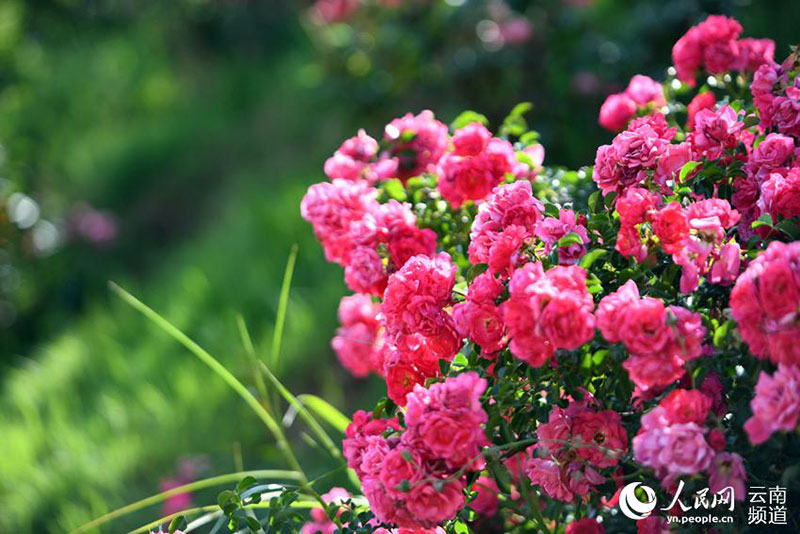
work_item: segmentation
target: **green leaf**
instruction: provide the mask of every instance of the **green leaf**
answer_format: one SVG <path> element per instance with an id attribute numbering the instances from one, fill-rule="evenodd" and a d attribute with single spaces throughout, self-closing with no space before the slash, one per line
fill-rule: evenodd
<path id="1" fill-rule="evenodd" d="M 603 362 L 610 352 L 608 349 L 600 349 L 594 353 L 592 357 L 592 361 L 595 366 L 599 366 Z"/>
<path id="2" fill-rule="evenodd" d="M 186 519 L 183 515 L 179 515 L 172 519 L 169 525 L 168 530 L 169 533 L 172 534 L 177 530 L 184 530 L 187 528 L 188 524 Z"/>
<path id="3" fill-rule="evenodd" d="M 533 145 L 538 143 L 540 135 L 537 131 L 529 131 L 520 136 L 519 142 L 523 145 L 528 146 Z"/>
<path id="4" fill-rule="evenodd" d="M 600 190 L 594 192 L 589 196 L 588 200 L 588 204 L 592 214 L 603 212 L 604 210 L 604 204 L 603 206 Z"/>
<path id="5" fill-rule="evenodd" d="M 695 161 L 689 161 L 683 165 L 679 173 L 678 182 L 683 183 L 688 175 L 694 171 L 697 167 L 701 165 L 701 162 Z"/>
<path id="6" fill-rule="evenodd" d="M 499 131 L 500 136 L 521 136 L 527 132 L 528 128 L 527 123 L 523 115 L 532 109 L 533 105 L 529 102 L 522 102 L 524 103 L 517 104 L 503 121 L 502 125 Z"/>
<path id="7" fill-rule="evenodd" d="M 755 126 L 760 123 L 760 119 L 755 115 L 752 114 L 745 117 L 743 122 L 744 124 L 744 128 L 749 128 Z"/>
<path id="8" fill-rule="evenodd" d="M 287 309 L 289 296 L 290 288 L 298 251 L 298 245 L 293 243 L 288 257 L 283 279 L 274 329 L 273 336 L 271 359 L 271 367 L 277 370 L 279 362 L 280 350 Z"/>
<path id="9" fill-rule="evenodd" d="M 551 203 L 547 202 L 544 203 L 545 207 L 545 214 L 551 217 L 553 217 L 558 218 L 559 216 L 560 209 L 555 205 Z"/>
<path id="10" fill-rule="evenodd" d="M 406 191 L 402 183 L 397 179 L 393 178 L 382 183 L 381 186 L 386 192 L 389 196 L 389 197 L 398 201 L 403 202 L 407 200 L 407 196 Z"/>
<path id="11" fill-rule="evenodd" d="M 533 104 L 530 102 L 521 102 L 514 106 L 509 114 L 507 118 L 517 118 L 521 117 L 528 112 L 533 109 Z"/>
<path id="12" fill-rule="evenodd" d="M 481 123 L 485 126 L 489 126 L 489 121 L 487 117 L 474 111 L 466 110 L 457 116 L 455 120 L 450 125 L 451 130 L 457 130 L 475 122 Z"/>
<path id="13" fill-rule="evenodd" d="M 462 521 L 458 520 L 459 521 L 455 521 L 453 526 L 454 528 L 454 532 L 457 534 L 469 534 L 470 532 L 468 525 Z"/>
<path id="14" fill-rule="evenodd" d="M 757 228 L 762 226 L 766 226 L 772 228 L 773 226 L 773 220 L 770 214 L 764 213 L 756 220 L 751 223 L 752 228 Z"/>
<path id="15" fill-rule="evenodd" d="M 731 320 L 727 320 L 715 330 L 713 338 L 713 345 L 719 348 L 727 336 L 730 329 L 733 325 L 733 323 Z"/>
<path id="16" fill-rule="evenodd" d="M 583 238 L 578 234 L 574 232 L 570 232 L 570 233 L 558 240 L 557 245 L 560 247 L 564 247 L 569 246 L 573 244 L 583 244 Z"/>
<path id="17" fill-rule="evenodd" d="M 223 508 L 229 504 L 234 497 L 234 492 L 230 490 L 225 490 L 220 492 L 217 499 L 217 502 L 220 508 Z"/>
<path id="18" fill-rule="evenodd" d="M 800 239 L 800 227 L 796 219 L 792 218 L 790 219 L 785 219 L 779 222 L 775 227 L 777 229 L 781 231 L 794 239 Z"/>
<path id="19" fill-rule="evenodd" d="M 238 483 L 236 487 L 236 491 L 240 493 L 246 490 L 250 487 L 254 485 L 257 481 L 253 476 L 247 476 Z"/>
<path id="20" fill-rule="evenodd" d="M 535 163 L 529 154 L 523 151 L 517 151 L 515 154 L 517 161 L 526 165 L 532 168 L 536 167 Z"/>
<path id="21" fill-rule="evenodd" d="M 338 431 L 344 433 L 347 427 L 351 423 L 350 419 L 336 408 L 320 397 L 310 394 L 302 394 L 297 397 L 302 403 L 319 417 L 328 423 Z"/>
<path id="22" fill-rule="evenodd" d="M 247 525 L 251 532 L 256 533 L 262 530 L 261 524 L 255 517 L 249 516 L 245 516 L 245 521 Z"/>
<path id="23" fill-rule="evenodd" d="M 587 270 L 599 259 L 605 257 L 608 253 L 605 249 L 597 248 L 592 250 L 591 250 L 581 258 L 579 265 Z"/>

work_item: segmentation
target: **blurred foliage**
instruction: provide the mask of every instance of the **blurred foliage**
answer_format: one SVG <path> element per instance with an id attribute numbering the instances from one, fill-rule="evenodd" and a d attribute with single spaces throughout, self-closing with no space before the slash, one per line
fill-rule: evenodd
<path id="1" fill-rule="evenodd" d="M 410 110 L 431 108 L 441 116 L 451 116 L 464 108 L 483 112 L 496 124 L 514 102 L 531 101 L 534 105 L 534 119 L 548 152 L 548 161 L 574 168 L 589 163 L 597 146 L 610 138 L 597 124 L 597 112 L 606 95 L 623 89 L 634 74 L 645 74 L 660 80 L 669 64 L 672 45 L 689 27 L 710 13 L 728 14 L 740 20 L 747 36 L 768 37 L 777 40 L 776 57 L 783 57 L 798 38 L 793 20 L 800 10 L 793 0 L 775 0 L 770 2 L 710 0 L 424 0 L 403 2 L 363 0 L 346 19 L 323 24 L 310 6 L 304 24 L 319 52 L 310 69 L 322 89 L 345 96 L 362 111 L 367 110 L 389 117 Z M 504 26 L 520 17 L 530 23 L 530 38 L 518 43 L 503 42 Z"/>
<path id="2" fill-rule="evenodd" d="M 226 3 L 220 5 L 204 2 L 13 2 L 0 7 L 0 46 L 0 80 L 0 139 L 7 155 L 3 174 L 18 189 L 38 202 L 42 214 L 57 225 L 64 248 L 59 255 L 40 262 L 31 247 L 19 247 L 12 274 L 4 270 L 4 284 L 12 296 L 13 330 L 0 338 L 3 354 L 22 350 L 45 332 L 52 331 L 82 307 L 87 298 L 104 290 L 104 280 L 111 272 L 147 269 L 160 249 L 205 221 L 232 165 L 260 151 L 263 139 L 246 128 L 258 127 L 258 110 L 276 67 L 268 62 L 282 54 L 297 28 L 283 24 L 288 16 L 286 8 Z M 110 211 L 120 221 L 119 237 L 113 246 L 100 246 L 72 232 L 69 221 L 82 203 Z"/>
<path id="3" fill-rule="evenodd" d="M 283 466 L 283 461 L 255 417 L 239 399 L 188 352 L 117 300 L 93 304 L 79 323 L 32 356 L 37 361 L 10 373 L 0 405 L 0 502 L 0 532 L 65 532 L 119 505 L 157 492 L 159 480 L 173 471 L 176 458 L 186 454 L 210 453 L 213 472 L 234 471 L 232 443 L 241 442 L 246 467 Z M 351 382 L 341 370 L 319 363 L 320 358 L 330 362 L 326 346 L 334 328 L 336 303 L 344 289 L 337 275 L 325 263 L 311 235 L 294 229 L 293 213 L 304 188 L 292 186 L 280 194 L 271 194 L 269 186 L 246 187 L 231 197 L 224 215 L 207 236 L 174 252 L 140 293 L 158 310 L 208 348 L 248 384 L 253 384 L 249 363 L 236 330 L 235 315 L 241 311 L 248 320 L 259 355 L 269 350 L 283 267 L 289 248 L 265 246 L 275 234 L 297 239 L 301 247 L 283 345 L 285 382 L 297 392 L 314 391 L 350 410 L 358 406 L 358 398 L 342 394 Z M 151 510 L 115 525 L 111 531 L 134 527 L 160 514 Z M 119 280 L 128 288 L 139 288 L 131 279 Z M 314 454 L 304 464 L 314 474 Z"/>
<path id="4" fill-rule="evenodd" d="M 541 133 L 549 162 L 576 168 L 592 161 L 595 147 L 611 138 L 595 124 L 600 102 L 637 72 L 659 77 L 673 41 L 708 11 L 739 17 L 748 35 L 775 37 L 780 52 L 796 37 L 796 1 L 598 0 L 585 8 L 556 0 L 509 0 L 512 9 L 532 22 L 532 38 L 522 46 L 487 50 L 471 25 L 482 18 L 486 3 L 469 0 L 459 9 L 431 0 L 436 18 L 420 11 L 425 3 L 368 22 L 375 46 L 349 61 L 363 44 L 344 23 L 327 29 L 341 34 L 332 48 L 305 17 L 308 2 L 181 0 L 2 0 L 0 8 L 0 320 L 0 532 L 62 532 L 119 505 L 156 492 L 181 455 L 206 453 L 214 474 L 235 469 L 231 443 L 241 442 L 245 467 L 274 467 L 283 465 L 252 416 L 227 389 L 185 351 L 117 302 L 107 302 L 106 281 L 112 278 L 132 290 L 247 379 L 249 368 L 235 328 L 234 313 L 245 314 L 259 350 L 267 350 L 284 265 L 291 243 L 301 244 L 284 341 L 285 366 L 280 376 L 294 392 L 315 392 L 347 412 L 363 403 L 353 394 L 379 391 L 377 382 L 357 386 L 341 372 L 328 348 L 338 299 L 344 292 L 340 272 L 325 262 L 297 208 L 306 186 L 321 179 L 322 162 L 358 125 L 374 132 L 400 113 L 431 108 L 445 121 L 466 107 L 486 114 L 495 126 L 513 102 L 533 101 L 530 121 Z M 75 222 L 87 214 L 106 216 L 115 225 L 114 239 L 98 243 Z M 8 216 L 24 197 L 35 203 L 36 218 L 29 227 Z M 56 230 L 54 245 L 41 249 L 33 235 L 45 222 Z M 112 525 L 114 533 L 158 515 L 149 511 Z M 463 13 L 464 26 L 454 26 L 448 16 Z"/>

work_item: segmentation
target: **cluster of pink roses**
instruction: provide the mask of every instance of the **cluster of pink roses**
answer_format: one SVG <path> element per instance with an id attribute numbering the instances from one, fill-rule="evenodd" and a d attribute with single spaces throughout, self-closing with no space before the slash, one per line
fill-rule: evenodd
<path id="1" fill-rule="evenodd" d="M 595 486 L 606 481 L 598 470 L 617 466 L 619 459 L 628 449 L 628 436 L 618 413 L 612 410 L 599 410 L 594 399 L 588 396 L 581 402 L 571 401 L 567 408 L 553 407 L 546 423 L 540 423 L 536 429 L 537 443 L 523 454 L 508 461 L 513 472 L 519 468 L 514 463 L 521 464 L 522 471 L 526 474 L 533 485 L 538 485 L 547 496 L 568 503 L 577 497 L 586 497 Z"/>
<path id="2" fill-rule="evenodd" d="M 621 193 L 628 188 L 650 180 L 662 189 L 666 189 L 668 181 L 673 179 L 684 163 L 690 160 L 689 145 L 685 143 L 671 144 L 676 134 L 676 128 L 669 126 L 664 115 L 659 112 L 632 120 L 627 129 L 616 136 L 610 145 L 603 145 L 597 149 L 593 178 L 604 195 L 614 192 Z"/>
<path id="3" fill-rule="evenodd" d="M 431 528 L 455 515 L 464 505 L 465 474 L 470 471 L 480 471 L 485 465 L 480 451 L 488 442 L 482 429 L 488 418 L 479 400 L 488 385 L 472 371 L 432 385 L 428 388 L 417 385 L 409 395 L 404 429 L 394 420 L 372 419 L 370 413 L 356 412 L 343 444 L 344 455 L 361 480 L 363 490 L 377 519 L 384 523 L 393 523 L 406 528 Z"/>
<path id="4" fill-rule="evenodd" d="M 642 75 L 635 75 L 630 81 L 624 92 L 609 95 L 601 107 L 599 114 L 599 124 L 606 129 L 612 131 L 619 131 L 625 128 L 627 124 L 637 113 L 641 109 L 646 113 L 647 109 L 656 109 L 665 106 L 666 102 L 661 84 L 649 77 Z"/>
<path id="5" fill-rule="evenodd" d="M 731 293 L 730 301 L 732 317 L 737 321 L 742 339 L 747 343 L 752 353 L 759 358 L 769 358 L 773 363 L 800 366 L 800 277 L 800 241 L 789 244 L 774 242 L 768 246 L 767 250 L 752 262 L 738 279 Z"/>
<path id="6" fill-rule="evenodd" d="M 642 417 L 642 426 L 639 432 L 633 439 L 634 456 L 638 462 L 653 469 L 666 487 L 673 487 L 677 478 L 683 475 L 692 475 L 709 471 L 709 490 L 716 493 L 727 487 L 733 488 L 735 500 L 744 500 L 746 475 L 742 458 L 738 454 L 725 452 L 726 440 L 724 432 L 719 428 L 708 429 L 708 420 L 713 407 L 713 399 L 700 390 L 675 389 L 654 408 Z"/>
<path id="7" fill-rule="evenodd" d="M 511 336 L 510 349 L 513 355 L 535 367 L 541 366 L 551 358 L 557 349 L 574 350 L 588 342 L 594 335 L 595 318 L 593 314 L 594 302 L 586 287 L 586 271 L 579 266 L 556 266 L 545 272 L 540 263 L 529 263 L 515 271 L 508 285 L 510 296 L 509 300 L 502 304 L 502 314 Z"/>
<path id="8" fill-rule="evenodd" d="M 384 342 L 378 315 L 381 307 L 368 296 L 363 294 L 355 294 L 341 298 L 338 310 L 338 317 L 341 325 L 332 341 L 332 347 L 339 361 L 353 376 L 364 377 L 373 372 L 382 376 L 384 372 L 384 364 L 387 348 Z"/>
<path id="9" fill-rule="evenodd" d="M 719 15 L 712 15 L 699 24 L 693 27 L 674 44 L 672 56 L 678 79 L 693 84 L 699 68 L 710 74 L 723 74 L 733 70 L 754 72 L 760 65 L 773 62 L 775 43 L 770 39 L 739 38 L 743 27 L 734 19 Z"/>
<path id="10" fill-rule="evenodd" d="M 471 123 L 449 135 L 447 126 L 436 120 L 429 110 L 416 115 L 408 114 L 386 125 L 382 144 L 362 131 L 345 141 L 325 165 L 325 172 L 332 181 L 311 185 L 301 204 L 301 215 L 311 223 L 328 260 L 344 266 L 345 281 L 351 290 L 362 295 L 339 306 L 342 325 L 334 341 L 334 349 L 343 365 L 357 377 L 372 371 L 387 377 L 392 397 L 403 404 L 405 395 L 415 384 L 437 374 L 439 359 L 449 359 L 459 349 L 453 321 L 445 310 L 450 302 L 455 267 L 446 277 L 452 280 L 425 303 L 421 299 L 411 315 L 406 313 L 402 287 L 415 292 L 414 280 L 401 283 L 406 275 L 413 277 L 421 273 L 426 265 L 440 266 L 448 262 L 440 258 L 427 263 L 436 251 L 436 233 L 417 227 L 417 218 L 409 204 L 393 201 L 378 203 L 376 184 L 392 177 L 404 181 L 424 173 L 439 173 L 438 192 L 455 208 L 465 201 L 482 201 L 507 175 L 523 180 L 535 178 L 544 155 L 540 144 L 524 147 L 526 164 L 518 161 L 514 147 L 506 140 L 495 137 L 480 123 Z M 504 238 L 507 247 L 495 247 L 493 264 L 501 271 L 503 261 L 507 267 L 536 230 L 535 223 L 542 218 L 542 204 L 532 196 L 528 181 L 514 183 L 514 188 L 527 184 L 524 192 L 535 213 L 529 214 L 536 219 L 523 225 L 527 230 L 522 233 L 509 230 Z M 575 219 L 574 213 L 564 213 L 537 230 L 548 252 L 562 236 L 575 232 L 588 242 L 586 231 Z M 385 345 L 382 327 L 374 319 L 378 315 L 377 305 L 368 306 L 369 295 L 383 297 L 391 276 L 401 270 L 411 258 L 417 256 L 414 264 L 394 280 L 389 309 L 383 312 L 387 342 Z M 586 251 L 582 243 L 558 252 L 566 257 L 577 257 Z M 498 223 L 486 223 L 487 247 L 493 247 L 490 226 L 496 228 Z M 417 331 L 423 321 L 427 328 Z M 399 304 L 392 310 L 391 301 Z"/>
<path id="11" fill-rule="evenodd" d="M 674 58 L 679 80 L 692 81 L 699 71 L 718 75 L 734 70 L 756 75 L 751 90 L 758 114 L 745 102 L 716 97 L 713 91 L 726 89 L 732 78 L 723 75 L 689 102 L 685 129 L 677 121 L 671 94 L 650 78 L 636 75 L 624 92 L 609 98 L 601 112 L 601 124 L 620 133 L 597 151 L 592 179 L 598 187 L 588 216 L 543 202 L 533 193 L 543 186 L 541 146 L 495 137 L 485 125 L 473 121 L 451 132 L 429 112 L 403 116 L 387 125 L 381 143 L 361 132 L 340 147 L 324 168 L 331 182 L 313 185 L 302 202 L 303 216 L 312 223 L 329 259 L 345 267 L 345 281 L 356 294 L 341 300 L 334 349 L 342 364 L 356 377 L 375 372 L 386 380 L 392 419 L 373 419 L 366 412 L 357 413 L 344 441 L 344 455 L 359 477 L 377 521 L 407 529 L 432 529 L 468 505 L 483 518 L 495 515 L 500 505 L 523 506 L 515 485 L 524 475 L 542 496 L 565 502 L 611 505 L 596 489 L 609 475 L 620 484 L 630 437 L 621 417 L 631 402 L 635 410 L 645 410 L 632 445 L 635 461 L 651 469 L 667 491 L 674 492 L 680 477 L 707 474 L 713 493 L 729 485 L 742 500 L 745 480 L 744 458 L 726 449 L 732 431 L 724 386 L 733 374 L 708 370 L 742 343 L 728 329 L 726 305 L 742 339 L 755 356 L 778 366 L 772 374 L 762 370 L 750 405 L 753 413 L 743 428 L 754 445 L 765 441 L 774 433 L 796 429 L 800 418 L 800 277 L 800 242 L 783 244 L 800 214 L 800 89 L 796 57 L 782 67 L 774 63 L 771 40 L 740 39 L 741 26 L 726 17 L 710 17 L 676 43 Z M 540 387 L 544 395 L 571 399 L 566 408 L 553 406 L 547 422 L 524 422 L 530 411 L 518 403 Z M 500 434 L 517 436 L 528 449 L 506 456 L 481 453 Z M 593 392 L 617 386 L 613 397 L 596 400 L 586 390 L 583 401 L 572 400 L 576 383 L 560 372 L 574 369 Z M 500 461 L 514 475 L 510 490 L 499 499 L 501 480 L 485 473 L 485 461 Z M 398 183 L 383 185 L 389 179 L 399 179 L 416 205 L 379 200 Z M 587 517 L 568 525 L 567 532 L 604 532 L 603 522 Z M 664 531 L 664 519 L 654 517 L 639 523 L 643 531 Z M 675 274 L 680 267 L 679 293 L 656 278 Z M 775 240 L 757 257 L 757 252 L 767 240 Z M 608 366 L 589 379 L 596 365 Z M 491 396 L 480 404 L 488 384 Z"/>
<path id="12" fill-rule="evenodd" d="M 797 429 L 800 412 L 800 367 L 793 365 L 779 364 L 777 370 L 772 376 L 762 371 L 759 376 L 755 391 L 755 396 L 751 402 L 753 416 L 745 423 L 744 428 L 751 442 L 756 445 L 763 443 L 776 431 L 790 432 Z"/>
<path id="13" fill-rule="evenodd" d="M 787 218 L 800 216 L 800 148 L 796 145 L 800 137 L 800 77 L 790 78 L 784 69 L 796 69 L 796 59 L 794 64 L 783 66 L 774 64 L 764 65 L 758 69 L 751 86 L 752 97 L 759 113 L 760 127 L 767 131 L 772 130 L 751 153 L 746 169 L 747 175 L 737 181 L 733 202 L 743 213 L 748 220 L 753 220 L 765 212 L 775 218 L 779 216 Z"/>
<path id="14" fill-rule="evenodd" d="M 745 424 L 745 429 L 754 445 L 766 441 L 772 433 L 779 431 L 793 431 L 798 425 L 798 416 L 800 412 L 800 349 L 797 344 L 800 337 L 800 241 L 789 244 L 773 241 L 766 251 L 753 261 L 739 278 L 731 294 L 730 302 L 732 316 L 738 323 L 741 336 L 756 357 L 770 360 L 779 366 L 773 377 L 762 371 L 756 386 L 756 394 L 751 404 L 753 415 Z"/>
<path id="15" fill-rule="evenodd" d="M 315 507 L 310 510 L 310 520 L 303 525 L 300 530 L 300 534 L 334 534 L 341 529 L 327 514 L 324 508 L 320 507 Z M 375 534 L 444 534 L 444 530 L 440 527 L 436 527 L 428 529 L 406 528 L 387 529 L 379 526 L 375 520 L 372 520 L 371 526 L 375 527 L 371 530 Z M 340 487 L 335 487 L 320 497 L 326 505 L 335 504 L 340 505 L 337 514 L 337 518 L 341 518 L 344 508 L 343 504 L 352 498 L 348 491 Z"/>
<path id="16" fill-rule="evenodd" d="M 732 202 L 742 216 L 737 231 L 744 240 L 755 234 L 750 224 L 763 214 L 786 218 L 800 215 L 800 174 L 796 142 L 800 134 L 800 81 L 790 75 L 795 63 L 780 66 L 773 61 L 774 44 L 771 40 L 737 39 L 742 27 L 735 20 L 712 15 L 704 22 L 694 27 L 676 44 L 673 55 L 679 79 L 692 83 L 699 67 L 704 66 L 707 72 L 718 74 L 733 70 L 755 72 L 751 90 L 764 138 L 760 140 L 745 124 L 746 117 L 728 104 L 715 109 L 716 99 L 712 91 L 699 92 L 688 106 L 687 136 L 684 142 L 674 143 L 676 128 L 669 128 L 656 106 L 638 107 L 639 112 L 652 114 L 635 120 L 609 144 L 598 148 L 593 177 L 605 195 L 615 191 L 621 196 L 631 187 L 642 185 L 665 194 L 673 194 L 678 186 L 678 171 L 689 162 L 713 161 L 727 165 L 736 160 L 743 162 L 745 175 L 734 179 Z M 623 254 L 641 259 L 646 252 L 647 235 L 639 235 L 633 225 L 623 225 L 618 241 L 618 248 Z M 629 106 L 625 112 L 620 95 L 612 95 L 607 102 L 605 115 L 601 111 L 601 122 L 614 125 L 613 130 L 621 129 L 635 114 L 636 109 Z M 695 264 L 685 283 L 685 292 L 696 289 L 696 274 L 705 275 L 718 254 L 707 255 L 704 250 L 690 251 L 694 261 L 684 256 L 679 262 L 684 266 Z M 736 264 L 737 246 L 724 249 L 719 269 Z M 729 284 L 736 272 L 723 272 L 718 278 Z M 767 229 L 760 229 L 759 233 L 764 236 Z M 693 169 L 686 177 L 697 174 Z M 708 258 L 705 270 L 701 264 Z"/>
<path id="17" fill-rule="evenodd" d="M 766 129 L 776 129 L 785 134 L 796 138 L 800 136 L 800 83 L 795 72 L 793 80 L 790 72 L 795 71 L 793 64 L 779 65 L 773 62 L 767 62 L 759 67 L 755 74 L 751 88 L 754 103 L 758 110 L 761 126 Z"/>
<path id="18" fill-rule="evenodd" d="M 485 126 L 479 123 L 471 123 L 456 131 L 452 139 L 453 149 L 440 158 L 438 171 L 439 177 L 438 188 L 443 198 L 456 208 L 468 200 L 476 201 L 484 199 L 494 188 L 502 182 L 506 175 L 517 169 L 521 172 L 525 172 L 525 165 L 517 161 L 514 148 L 508 141 L 494 137 Z"/>
<path id="19" fill-rule="evenodd" d="M 699 200 L 691 203 L 686 208 L 681 202 L 672 201 L 663 206 L 661 196 L 640 187 L 630 187 L 615 201 L 620 220 L 620 229 L 617 237 L 616 250 L 626 257 L 632 257 L 639 262 L 645 262 L 649 255 L 660 247 L 666 253 L 671 255 L 674 263 L 682 267 L 680 287 L 682 293 L 689 294 L 698 288 L 701 276 L 705 276 L 710 283 L 728 285 L 734 282 L 740 271 L 741 249 L 735 239 L 729 238 L 727 233 L 740 219 L 740 215 L 726 200 L 717 198 Z"/>
<path id="20" fill-rule="evenodd" d="M 565 208 L 559 211 L 559 217 L 544 217 L 544 205 L 533 196 L 531 184 L 528 180 L 520 180 L 494 189 L 480 206 L 471 228 L 469 250 L 469 260 L 474 265 L 486 264 L 490 273 L 508 277 L 516 268 L 531 260 L 531 254 L 525 255 L 524 250 L 534 244 L 536 237 L 543 246 L 542 254 L 549 255 L 553 250 L 557 250 L 559 263 L 566 265 L 573 263 L 585 254 L 587 245 L 590 241 L 584 219 L 579 219 L 573 211 Z M 558 246 L 559 240 L 573 233 L 578 238 L 566 246 Z"/>
<path id="21" fill-rule="evenodd" d="M 446 309 L 451 303 L 456 272 L 456 268 L 447 253 L 439 253 L 436 257 L 414 256 L 396 273 L 389 279 L 382 305 L 382 323 L 385 329 L 385 336 L 391 347 L 385 362 L 385 372 L 389 396 L 400 405 L 405 405 L 407 393 L 417 384 L 423 383 L 425 379 L 439 375 L 439 360 L 451 360 L 462 345 L 452 317 Z"/>
<path id="22" fill-rule="evenodd" d="M 365 181 L 352 181 L 338 178 L 330 182 L 311 185 L 301 204 L 301 215 L 312 224 L 316 235 L 323 245 L 327 259 L 345 267 L 345 282 L 354 291 L 367 294 L 381 295 L 386 285 L 389 273 L 401 267 L 410 257 L 420 254 L 433 255 L 436 247 L 436 236 L 432 230 L 417 228 L 416 217 L 408 205 L 393 201 L 381 205 L 376 199 L 377 190 Z"/>
<path id="23" fill-rule="evenodd" d="M 642 392 L 662 391 L 684 375 L 683 364 L 700 356 L 706 331 L 699 315 L 679 306 L 665 306 L 661 300 L 651 297 L 640 297 L 638 286 L 630 279 L 620 289 L 601 299 L 596 314 L 598 327 L 606 340 L 611 343 L 621 342 L 631 355 L 623 364 L 635 386 Z"/>

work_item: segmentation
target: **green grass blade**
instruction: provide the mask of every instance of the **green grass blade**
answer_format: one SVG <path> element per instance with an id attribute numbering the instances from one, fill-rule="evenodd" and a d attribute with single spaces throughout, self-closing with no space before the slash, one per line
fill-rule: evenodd
<path id="1" fill-rule="evenodd" d="M 110 287 L 122 300 L 141 313 L 152 322 L 184 346 L 221 378 L 240 396 L 264 423 L 275 439 L 291 468 L 299 473 L 301 477 L 301 481 L 305 486 L 306 478 L 302 469 L 285 436 L 281 427 L 242 383 L 220 363 L 206 351 L 163 317 L 115 283 L 111 282 Z"/>
<path id="2" fill-rule="evenodd" d="M 292 244 L 286 266 L 280 294 L 276 319 L 273 335 L 270 367 L 277 370 L 280 359 L 280 351 L 289 297 L 290 289 L 298 251 L 298 244 Z"/>
<path id="3" fill-rule="evenodd" d="M 85 524 L 72 531 L 72 534 L 78 534 L 103 525 L 115 519 L 161 502 L 174 495 L 187 492 L 195 491 L 238 481 L 247 476 L 251 476 L 258 479 L 281 479 L 300 480 L 300 475 L 294 471 L 278 470 L 253 470 L 224 474 L 196 481 L 170 489 L 116 509 Z"/>
<path id="4" fill-rule="evenodd" d="M 285 400 L 296 409 L 299 414 L 319 440 L 321 445 L 335 458 L 341 460 L 342 456 L 339 448 L 311 414 L 302 402 L 301 402 L 276 378 L 265 364 L 261 361 L 261 368 L 269 380 Z"/>
<path id="5" fill-rule="evenodd" d="M 349 418 L 325 400 L 313 394 L 303 394 L 297 396 L 298 400 L 302 402 L 306 407 L 341 433 L 345 433 L 347 427 L 351 422 Z"/>
<path id="6" fill-rule="evenodd" d="M 266 408 L 270 415 L 274 413 L 270 405 L 269 398 L 263 377 L 258 365 L 258 358 L 250 335 L 243 317 L 237 314 L 237 325 L 244 348 L 252 365 L 255 382 L 261 399 L 266 403 Z"/>

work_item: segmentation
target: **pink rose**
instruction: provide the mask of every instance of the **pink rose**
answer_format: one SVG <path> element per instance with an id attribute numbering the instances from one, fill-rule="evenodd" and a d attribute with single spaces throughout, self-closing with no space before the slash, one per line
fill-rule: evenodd
<path id="1" fill-rule="evenodd" d="M 479 515 L 484 518 L 488 518 L 494 516 L 497 512 L 499 508 L 499 501 L 498 497 L 500 491 L 496 483 L 492 477 L 484 475 L 478 478 L 473 485 L 473 489 L 477 494 L 475 498 L 469 502 L 469 506 Z"/>
<path id="2" fill-rule="evenodd" d="M 702 110 L 707 109 L 713 110 L 716 104 L 716 100 L 713 92 L 709 91 L 705 91 L 695 95 L 688 105 L 687 108 L 688 117 L 687 124 L 687 130 L 691 131 L 694 129 L 696 121 L 695 121 L 697 113 Z"/>
<path id="3" fill-rule="evenodd" d="M 675 389 L 658 404 L 665 410 L 664 414 L 668 424 L 685 423 L 695 423 L 702 426 L 706 421 L 711 403 L 710 399 L 700 391 L 696 390 Z"/>
<path id="4" fill-rule="evenodd" d="M 709 481 L 709 490 L 713 493 L 717 493 L 728 487 L 733 487 L 735 500 L 744 501 L 746 494 L 745 484 L 747 477 L 742 458 L 738 454 L 732 453 L 720 452 L 715 456 L 711 467 Z"/>
<path id="5" fill-rule="evenodd" d="M 771 376 L 762 371 L 759 376 L 755 391 L 755 396 L 751 403 L 753 415 L 745 424 L 744 428 L 748 435 L 751 442 L 755 445 L 765 442 L 776 431 L 793 431 L 797 426 L 800 413 L 800 368 L 793 365 L 779 364 L 777 371 Z"/>
<path id="6" fill-rule="evenodd" d="M 433 483 L 427 482 L 415 485 L 407 495 L 406 505 L 408 510 L 422 527 L 429 528 L 434 527 L 440 522 L 454 518 L 457 512 L 464 506 L 463 483 L 459 481 L 443 482 L 441 489 L 437 489 Z"/>
<path id="7" fill-rule="evenodd" d="M 447 148 L 449 142 L 448 127 L 434 118 L 434 114 L 427 109 L 416 115 L 409 113 L 402 117 L 393 120 L 385 128 L 384 139 L 390 146 L 389 152 L 398 162 L 397 177 L 404 181 L 411 177 L 427 172 L 432 171 Z"/>
<path id="8" fill-rule="evenodd" d="M 689 235 L 690 230 L 687 212 L 679 202 L 673 201 L 665 207 L 657 212 L 655 218 L 653 225 L 653 230 L 660 240 L 664 252 L 671 254 L 678 252 L 683 246 L 683 242 Z"/>
<path id="9" fill-rule="evenodd" d="M 568 524 L 565 530 L 565 534 L 605 534 L 605 527 L 595 519 L 585 517 L 574 521 Z"/>
<path id="10" fill-rule="evenodd" d="M 663 350 L 671 341 L 671 332 L 666 323 L 667 316 L 665 307 L 661 301 L 650 297 L 646 297 L 627 307 L 628 315 L 623 318 L 623 322 L 620 326 L 619 335 L 622 341 L 631 353 L 639 355 L 645 355 L 656 354 Z"/>
<path id="11" fill-rule="evenodd" d="M 355 292 L 367 294 L 381 295 L 385 289 L 388 278 L 382 259 L 374 249 L 360 246 L 353 249 L 347 256 L 347 263 L 345 267 L 345 281 L 350 289 Z"/>
<path id="12" fill-rule="evenodd" d="M 596 313 L 597 319 L 597 325 L 605 339 L 611 343 L 615 343 L 620 341 L 619 329 L 624 317 L 627 315 L 627 309 L 629 305 L 638 303 L 640 298 L 638 288 L 633 280 L 629 280 L 617 291 L 606 296 L 600 302 Z"/>
<path id="13" fill-rule="evenodd" d="M 578 455 L 586 459 L 598 467 L 611 467 L 616 465 L 619 457 L 628 451 L 628 437 L 618 413 L 611 410 L 605 410 L 597 412 L 585 411 L 575 417 L 573 425 L 573 438 L 579 438 L 586 445 L 580 446 L 577 450 Z"/>
<path id="14" fill-rule="evenodd" d="M 616 93 L 608 96 L 602 105 L 600 110 L 598 122 L 605 129 L 615 132 L 623 130 L 626 126 L 629 120 L 635 116 L 637 107 L 636 101 L 629 95 L 625 93 Z"/>

